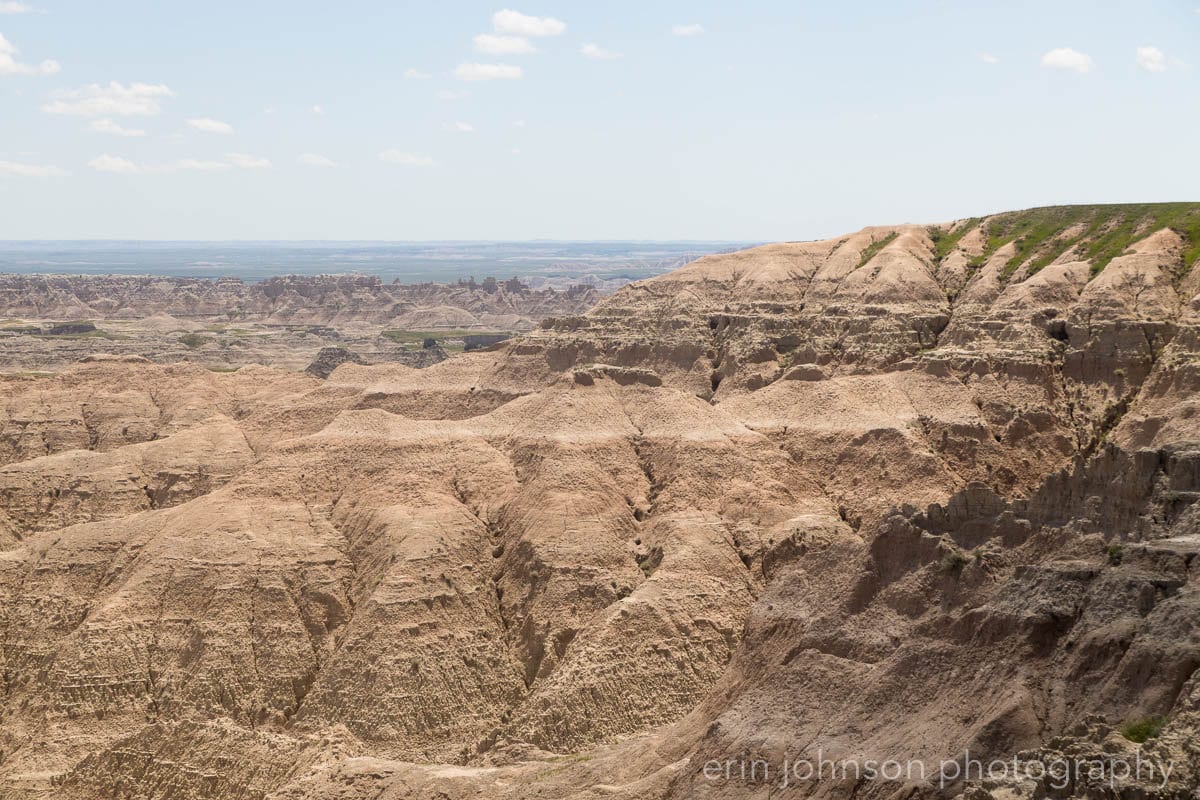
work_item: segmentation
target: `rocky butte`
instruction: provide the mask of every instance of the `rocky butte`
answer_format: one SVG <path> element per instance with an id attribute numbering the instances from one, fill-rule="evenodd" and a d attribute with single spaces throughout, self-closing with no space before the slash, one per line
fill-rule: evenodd
<path id="1" fill-rule="evenodd" d="M 0 797 L 306 800 L 684 798 L 1191 798 L 1200 777 L 1200 454 L 1200 204 L 1044 208 L 935 225 L 880 226 L 828 241 L 777 244 L 698 260 L 665 276 L 628 285 L 585 312 L 553 316 L 520 337 L 427 366 L 340 364 L 326 378 L 264 365 L 217 373 L 197 365 L 95 354 L 53 376 L 8 375 L 0 386 Z M 778 769 L 819 752 L 826 761 L 929 764 L 928 776 L 826 773 L 781 785 Z M 967 754 L 1014 765 L 1011 773 L 938 778 Z M 1117 763 L 1171 765 L 1170 775 L 1136 775 L 1106 795 Z M 1092 764 L 1059 786 L 1049 768 L 1064 762 Z M 138 314 L 169 312 L 134 296 L 119 300 Z"/>

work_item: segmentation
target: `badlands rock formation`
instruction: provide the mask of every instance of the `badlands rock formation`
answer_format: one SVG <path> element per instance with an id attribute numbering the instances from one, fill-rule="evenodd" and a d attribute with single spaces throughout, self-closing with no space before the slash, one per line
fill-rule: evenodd
<path id="1" fill-rule="evenodd" d="M 4 377 L 0 452 L 0 798 L 512 798 L 964 797 L 968 800 L 1106 796 L 1103 779 L 1077 771 L 1067 787 L 1016 775 L 940 783 L 936 771 L 963 755 L 1044 765 L 1069 754 L 1108 763 L 1137 755 L 1173 767 L 1169 781 L 1130 784 L 1119 797 L 1190 798 L 1200 779 L 1200 598 L 1194 585 L 1200 549 L 1200 206 L 1053 208 L 934 226 L 878 227 L 828 242 L 788 243 L 702 259 L 666 276 L 629 285 L 587 313 L 561 315 L 495 350 L 459 355 L 427 368 L 344 363 L 325 378 L 253 365 L 228 374 L 131 357 L 93 357 L 54 377 Z M 818 758 L 923 763 L 931 774 L 871 779 L 836 773 L 781 785 L 784 759 Z"/>
<path id="2" fill-rule="evenodd" d="M 378 277 L 353 275 L 277 277 L 251 284 L 230 277 L 216 280 L 141 276 L 8 275 L 0 276 L 0 372 L 59 371 L 88 356 L 102 354 L 142 356 L 158 363 L 189 362 L 225 370 L 255 363 L 301 370 L 316 362 L 316 373 L 328 375 L 329 347 L 349 351 L 348 360 L 375 363 L 396 362 L 421 368 L 445 357 L 440 348 L 421 348 L 423 337 L 436 337 L 442 345 L 463 348 L 464 337 L 528 331 L 548 316 L 581 313 L 598 301 L 597 291 L 581 284 L 562 291 L 552 289 L 532 290 L 516 279 L 416 284 L 383 283 Z"/>
<path id="3" fill-rule="evenodd" d="M 553 289 L 531 290 L 515 279 L 500 282 L 493 278 L 452 284 L 417 284 L 385 283 L 374 275 L 280 276 L 249 284 L 237 278 L 206 279 L 149 276 L 26 275 L 0 275 L 0 315 L 25 319 L 140 319 L 162 313 L 180 319 L 211 319 L 333 325 L 349 320 L 389 323 L 398 328 L 475 327 L 506 329 L 530 327 L 546 316 L 586 309 L 599 298 L 595 291 L 582 285 L 562 292 Z"/>

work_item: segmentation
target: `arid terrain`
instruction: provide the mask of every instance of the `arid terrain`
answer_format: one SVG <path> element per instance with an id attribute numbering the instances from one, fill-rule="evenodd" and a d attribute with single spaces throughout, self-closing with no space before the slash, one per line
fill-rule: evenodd
<path id="1" fill-rule="evenodd" d="M 445 357 L 445 351 L 492 343 L 499 335 L 531 330 L 548 316 L 581 313 L 595 304 L 601 295 L 584 285 L 534 291 L 518 280 L 472 279 L 450 284 L 388 284 L 373 276 L 281 276 L 250 284 L 235 278 L 213 279 L 144 276 L 0 275 L 0 372 L 58 371 L 92 354 L 140 355 L 158 363 L 187 362 L 222 370 L 255 364 L 302 370 L 316 360 L 330 369 L 330 355 L 364 363 L 397 362 L 423 368 Z"/>
<path id="2" fill-rule="evenodd" d="M 0 312 L 15 329 L 0 339 L 0 552 L 0 799 L 240 800 L 886 798 L 1181 800 L 1198 796 L 1200 759 L 1200 465 L 1200 204 L 1044 208 L 936 225 L 879 226 L 828 241 L 780 243 L 704 259 L 605 296 L 537 298 L 501 287 L 464 296 L 396 299 L 387 285 L 330 279 L 316 300 L 288 280 L 260 289 L 199 283 L 187 297 L 158 280 L 0 278 Z M 391 330 L 525 331 L 499 345 L 434 359 L 411 366 L 385 354 L 304 373 L 321 346 L 357 348 Z M 922 762 L 936 769 L 920 778 L 823 775 L 785 785 L 739 767 L 818 755 L 829 760 Z M 1171 764 L 1171 773 L 1109 789 L 1108 776 L 1078 769 L 1061 788 L 1026 767 L 1066 757 Z M 217 355 L 276 326 L 327 326 L 341 337 L 281 343 L 266 365 Z M 966 753 L 1022 764 L 1025 776 L 939 781 L 936 768 Z M 42 327 L 75 320 L 128 339 L 74 333 L 79 350 L 57 348 Z"/>

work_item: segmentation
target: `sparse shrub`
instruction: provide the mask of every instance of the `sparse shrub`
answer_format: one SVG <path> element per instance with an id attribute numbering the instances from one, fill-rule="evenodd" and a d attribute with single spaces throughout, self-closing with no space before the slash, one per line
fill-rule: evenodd
<path id="1" fill-rule="evenodd" d="M 178 341 L 182 344 L 191 349 L 195 349 L 213 341 L 212 337 L 205 336 L 197 333 L 189 333 L 182 336 L 178 337 Z"/>
<path id="2" fill-rule="evenodd" d="M 954 549 L 945 553 L 940 562 L 940 567 L 943 572 L 950 573 L 956 573 L 961 571 L 968 563 L 970 559 L 960 550 Z"/>
<path id="3" fill-rule="evenodd" d="M 1106 552 L 1108 564 L 1111 566 L 1119 566 L 1123 561 L 1125 553 L 1125 549 L 1123 545 L 1119 543 L 1113 543 L 1107 547 Z"/>
<path id="4" fill-rule="evenodd" d="M 1168 721 L 1165 716 L 1157 715 L 1128 722 L 1121 727 L 1121 734 L 1130 741 L 1141 744 L 1158 736 Z"/>

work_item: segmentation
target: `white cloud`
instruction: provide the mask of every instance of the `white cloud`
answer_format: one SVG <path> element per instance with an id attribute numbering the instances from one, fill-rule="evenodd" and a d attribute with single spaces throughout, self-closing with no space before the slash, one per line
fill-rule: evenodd
<path id="1" fill-rule="evenodd" d="M 475 131 L 474 126 L 468 123 L 459 121 L 460 122 L 448 123 L 444 126 L 447 131 L 459 133 L 471 133 Z"/>
<path id="2" fill-rule="evenodd" d="M 566 28 L 565 23 L 555 18 L 542 18 L 525 15 L 509 9 L 505 9 L 494 13 L 493 18 L 494 29 L 499 33 L 527 37 L 533 37 L 556 36 L 562 34 Z"/>
<path id="3" fill-rule="evenodd" d="M 692 37 L 699 36 L 705 33 L 705 29 L 702 25 L 695 23 L 690 24 L 682 24 L 673 26 L 671 30 L 672 35 L 679 37 Z"/>
<path id="4" fill-rule="evenodd" d="M 230 169 L 230 164 L 225 162 L 215 161 L 207 161 L 188 158 L 176 162 L 166 168 L 188 171 L 196 171 L 211 172 L 224 171 Z"/>
<path id="5" fill-rule="evenodd" d="M 425 80 L 432 76 L 428 73 L 420 70 L 416 68 L 410 67 L 403 72 L 403 76 L 405 79 L 416 80 Z"/>
<path id="6" fill-rule="evenodd" d="M 322 155 L 309 153 L 305 153 L 298 157 L 298 162 L 303 165 L 311 167 L 330 168 L 337 166 L 336 162 Z"/>
<path id="7" fill-rule="evenodd" d="M 268 159 L 239 153 L 229 153 L 223 161 L 188 158 L 160 165 L 145 165 L 120 157 L 105 154 L 97 157 L 88 162 L 88 166 L 98 171 L 124 174 L 149 173 L 164 173 L 180 171 L 217 172 L 227 171 L 235 167 L 242 169 L 265 169 L 273 166 Z"/>
<path id="8" fill-rule="evenodd" d="M 1142 69 L 1151 72 L 1164 72 L 1167 68 L 1167 60 L 1164 53 L 1156 47 L 1150 46 L 1144 46 L 1136 48 L 1136 63 Z"/>
<path id="9" fill-rule="evenodd" d="M 459 65 L 455 71 L 455 75 L 459 80 L 470 81 L 509 80 L 522 78 L 523 72 L 522 67 L 505 64 L 493 64 L 465 63 Z"/>
<path id="10" fill-rule="evenodd" d="M 476 35 L 473 40 L 476 50 L 482 53 L 494 55 L 516 55 L 537 53 L 537 50 L 528 39 L 522 36 L 486 34 Z"/>
<path id="11" fill-rule="evenodd" d="M 38 165 L 7 161 L 0 161 L 0 175 L 41 178 L 48 177 L 59 177 L 69 175 L 68 172 L 56 166 L 48 165 Z"/>
<path id="12" fill-rule="evenodd" d="M 142 137 L 146 135 L 146 130 L 125 128 L 110 118 L 103 118 L 92 121 L 89 126 L 92 131 L 114 135 L 122 137 Z"/>
<path id="13" fill-rule="evenodd" d="M 513 121 L 514 127 L 522 128 L 526 127 L 526 121 L 522 119 L 518 119 Z"/>
<path id="14" fill-rule="evenodd" d="M 319 105 L 313 105 L 311 109 L 311 113 L 315 116 L 323 116 L 324 112 L 323 107 Z"/>
<path id="15" fill-rule="evenodd" d="M 437 98 L 440 100 L 450 102 L 463 99 L 469 96 L 469 92 L 462 90 L 442 90 L 437 93 Z"/>
<path id="16" fill-rule="evenodd" d="M 37 65 L 27 64 L 16 60 L 17 49 L 0 33 L 0 76 L 13 75 L 53 75 L 59 72 L 61 68 L 57 61 L 45 60 Z"/>
<path id="17" fill-rule="evenodd" d="M 127 159 L 106 154 L 102 154 L 88 162 L 88 166 L 97 171 L 114 173 L 127 174 L 139 173 L 143 168 L 134 162 Z"/>
<path id="18" fill-rule="evenodd" d="M 411 166 L 420 167 L 431 166 L 435 163 L 432 158 L 427 156 L 421 156 L 393 149 L 383 151 L 379 155 L 379 159 L 384 162 L 402 166 Z"/>
<path id="19" fill-rule="evenodd" d="M 5 15 L 31 13 L 34 11 L 33 7 L 26 3 L 13 0 L 6 0 L 0 3 L 0 15 Z"/>
<path id="20" fill-rule="evenodd" d="M 240 153 L 230 153 L 226 155 L 227 161 L 235 167 L 243 169 L 267 169 L 273 165 L 269 159 Z"/>
<path id="21" fill-rule="evenodd" d="M 980 61 L 987 64 L 994 65 L 999 63 L 999 58 L 993 54 L 984 52 L 977 55 Z"/>
<path id="22" fill-rule="evenodd" d="M 197 130 L 204 132 L 225 135 L 233 134 L 233 128 L 230 124 L 210 118 L 195 118 L 187 120 L 188 125 Z"/>
<path id="23" fill-rule="evenodd" d="M 1090 56 L 1079 52 L 1071 48 L 1056 48 L 1043 55 L 1041 62 L 1042 67 L 1075 72 L 1079 74 L 1086 74 L 1094 68 L 1094 63 Z"/>
<path id="24" fill-rule="evenodd" d="M 613 60 L 622 58 L 624 54 L 605 49 L 594 43 L 586 43 L 581 48 L 580 52 L 586 57 L 595 60 Z"/>
<path id="25" fill-rule="evenodd" d="M 153 116 L 161 113 L 160 99 L 174 96 L 168 86 L 137 83 L 125 86 L 115 81 L 106 86 L 91 84 L 78 89 L 56 93 L 54 102 L 41 107 L 45 113 L 84 116 Z"/>

